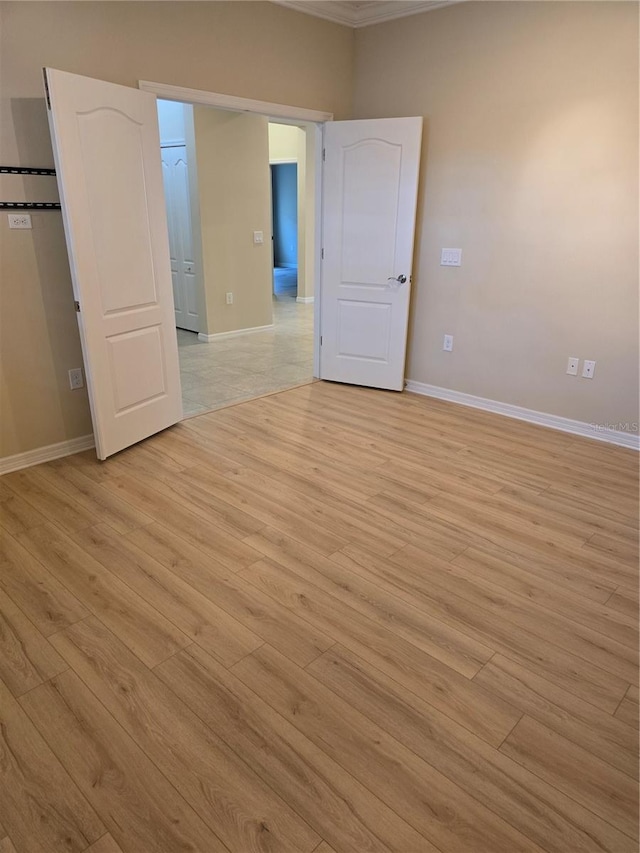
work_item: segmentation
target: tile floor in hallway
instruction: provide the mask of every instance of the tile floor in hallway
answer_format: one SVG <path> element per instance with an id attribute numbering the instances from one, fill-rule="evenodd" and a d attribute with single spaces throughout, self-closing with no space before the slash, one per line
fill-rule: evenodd
<path id="1" fill-rule="evenodd" d="M 221 408 L 227 405 L 313 381 L 313 305 L 297 303 L 295 299 L 295 286 L 291 286 L 291 276 L 276 276 L 276 290 L 273 303 L 273 330 L 232 337 L 209 343 L 199 342 L 196 333 L 177 329 L 184 412 L 185 417 Z"/>

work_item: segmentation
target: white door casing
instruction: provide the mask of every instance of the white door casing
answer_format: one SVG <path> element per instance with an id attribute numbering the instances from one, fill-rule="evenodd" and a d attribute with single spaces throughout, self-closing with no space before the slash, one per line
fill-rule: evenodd
<path id="1" fill-rule="evenodd" d="M 50 126 L 75 298 L 79 304 L 78 319 L 98 458 L 104 458 L 181 420 L 182 414 L 180 383 L 156 103 L 156 96 L 130 88 L 51 69 L 45 69 Z"/>
<path id="2" fill-rule="evenodd" d="M 199 320 L 198 278 L 193 246 L 187 153 L 185 145 L 162 146 L 161 153 L 168 221 L 168 227 L 175 316 L 175 326 L 195 332 L 200 332 Z"/>
<path id="3" fill-rule="evenodd" d="M 403 389 L 422 128 L 422 117 L 330 122 L 325 125 L 324 146 L 322 260 L 320 378 L 329 380 L 395 390 Z"/>

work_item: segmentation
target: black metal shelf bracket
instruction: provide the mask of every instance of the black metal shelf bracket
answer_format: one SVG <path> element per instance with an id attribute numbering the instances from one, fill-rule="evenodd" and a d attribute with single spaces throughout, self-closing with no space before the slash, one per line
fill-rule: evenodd
<path id="1" fill-rule="evenodd" d="M 57 171 L 53 168 L 25 167 L 4 166 L 0 166 L 0 174 L 31 175 L 55 176 Z"/>
<path id="2" fill-rule="evenodd" d="M 61 204 L 52 202 L 0 202 L 0 210 L 61 210 Z"/>
<path id="3" fill-rule="evenodd" d="M 0 202 L 0 210 L 61 210 L 61 203 L 51 202 Z M 43 176 L 55 176 L 57 171 L 53 168 L 28 167 L 10 166 L 0 166 L 0 174 Z"/>

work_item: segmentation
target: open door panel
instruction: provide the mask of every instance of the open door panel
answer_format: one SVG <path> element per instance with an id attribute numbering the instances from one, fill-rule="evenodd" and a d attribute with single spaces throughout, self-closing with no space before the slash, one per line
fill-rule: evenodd
<path id="1" fill-rule="evenodd" d="M 323 180 L 323 238 L 320 378 L 329 380 L 395 390 L 403 390 L 422 128 L 422 117 L 328 122 L 324 136 L 325 158 Z"/>
<path id="2" fill-rule="evenodd" d="M 181 395 L 165 205 L 155 95 L 138 90 L 47 68 L 45 74 L 49 119 L 69 257 L 98 457 L 103 459 L 181 420 L 182 414 Z"/>

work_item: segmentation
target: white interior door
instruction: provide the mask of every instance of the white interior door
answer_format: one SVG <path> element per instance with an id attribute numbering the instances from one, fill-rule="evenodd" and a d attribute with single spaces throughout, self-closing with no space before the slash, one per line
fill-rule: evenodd
<path id="1" fill-rule="evenodd" d="M 326 123 L 324 140 L 325 156 L 323 180 L 321 331 L 320 378 L 348 383 L 395 390 L 403 390 L 422 127 L 422 118 L 395 118 Z"/>
<path id="2" fill-rule="evenodd" d="M 177 327 L 199 333 L 198 278 L 194 257 L 189 186 L 189 175 L 186 146 L 182 145 L 162 146 L 161 152 L 168 220 L 170 255 L 174 300 L 175 323 Z"/>
<path id="3" fill-rule="evenodd" d="M 98 457 L 102 459 L 181 420 L 182 410 L 166 219 L 155 95 L 146 92 L 45 68 L 50 126 L 75 298 L 79 304 L 78 317 Z"/>

